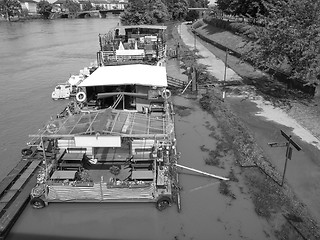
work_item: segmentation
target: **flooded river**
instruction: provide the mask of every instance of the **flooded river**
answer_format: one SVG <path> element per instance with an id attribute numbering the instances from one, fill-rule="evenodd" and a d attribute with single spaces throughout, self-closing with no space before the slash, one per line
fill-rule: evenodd
<path id="1" fill-rule="evenodd" d="M 256 215 L 247 190 L 242 180 L 230 182 L 228 195 L 221 194 L 221 186 L 218 180 L 180 170 L 182 210 L 179 214 L 175 205 L 160 213 L 153 204 L 52 204 L 41 210 L 35 210 L 28 205 L 12 229 L 8 239 L 157 239 L 194 239 L 198 240 L 217 239 L 275 239 L 266 220 Z M 0 149 L 1 153 L 0 178 L 4 177 L 16 164 L 20 158 L 20 149 L 24 147 L 28 134 L 33 133 L 63 106 L 65 101 L 51 101 L 51 93 L 56 83 L 65 81 L 70 74 L 74 74 L 94 60 L 98 49 L 98 35 L 117 25 L 119 18 L 110 18 L 104 19 L 88 19 L 26 22 L 18 23 L 0 23 L 0 79 L 1 83 L 0 94 L 1 103 L 0 126 Z M 223 138 L 219 126 L 211 116 L 200 109 L 195 100 L 177 96 L 174 99 L 177 112 L 176 116 L 177 148 L 181 153 L 180 164 L 218 175 L 227 176 L 232 172 L 239 174 L 240 170 L 233 164 L 233 154 L 226 154 L 216 166 L 207 166 L 205 161 L 216 149 Z"/>

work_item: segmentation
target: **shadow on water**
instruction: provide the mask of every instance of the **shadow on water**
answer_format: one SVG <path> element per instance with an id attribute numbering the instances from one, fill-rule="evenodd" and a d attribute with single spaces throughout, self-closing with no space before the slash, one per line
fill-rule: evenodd
<path id="1" fill-rule="evenodd" d="M 38 234 L 34 233 L 36 234 L 13 234 L 6 240 L 13 240 L 17 239 L 30 240 L 62 240 L 60 239 L 67 240 L 88 240 L 88 238 L 86 237 L 81 237 L 77 236 L 77 237 L 55 236 L 42 235 Z M 90 237 L 90 240 L 98 240 L 102 239 L 107 240 L 116 240 L 113 238 L 98 238 Z"/>

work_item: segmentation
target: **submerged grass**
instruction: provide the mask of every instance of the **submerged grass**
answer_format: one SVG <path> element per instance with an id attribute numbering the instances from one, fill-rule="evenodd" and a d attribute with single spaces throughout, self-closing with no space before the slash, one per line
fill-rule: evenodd
<path id="1" fill-rule="evenodd" d="M 263 174 L 256 168 L 243 168 L 243 175 L 256 211 L 257 215 L 270 220 L 269 222 L 276 232 L 275 236 L 279 239 L 297 239 L 301 238 L 289 225 L 287 221 L 280 223 L 276 222 L 272 222 L 272 216 L 281 214 L 283 208 L 287 211 L 294 212 L 297 217 L 302 220 L 304 224 L 303 228 L 299 228 L 299 231 L 302 231 L 313 239 L 319 239 L 319 228 L 316 223 L 310 218 L 304 205 L 297 200 L 293 192 L 288 188 L 281 188 L 267 176 Z M 231 148 L 236 158 L 242 166 L 242 162 L 246 166 L 255 166 L 254 161 L 261 161 L 261 167 L 267 159 L 263 157 L 263 152 L 258 149 L 251 135 L 239 120 L 227 107 L 219 98 L 222 91 L 215 87 L 214 89 L 201 97 L 200 104 L 202 108 L 210 113 L 221 123 L 222 131 L 227 140 L 219 145 L 215 151 L 209 151 L 209 158 L 204 160 L 211 165 L 219 165 L 222 152 L 228 152 Z M 199 57 L 195 55 L 195 51 L 190 51 L 182 42 L 178 33 L 174 32 L 172 36 L 175 40 L 180 42 L 180 59 L 183 63 L 184 68 L 194 66 L 199 69 L 201 68 L 196 61 Z M 221 181 L 219 187 L 219 192 L 224 195 L 234 199 L 237 197 L 232 192 L 230 182 Z M 233 170 L 229 174 L 229 178 L 236 183 L 238 180 Z M 237 69 L 244 72 L 248 69 L 240 69 L 244 65 L 238 64 Z M 203 145 L 200 150 L 204 151 L 208 151 Z M 212 137 L 216 136 L 213 133 Z"/>

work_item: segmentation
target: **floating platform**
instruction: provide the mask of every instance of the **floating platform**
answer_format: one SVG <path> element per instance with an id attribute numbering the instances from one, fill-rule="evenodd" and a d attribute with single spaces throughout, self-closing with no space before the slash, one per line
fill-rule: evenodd
<path id="1" fill-rule="evenodd" d="M 10 230 L 17 219 L 23 210 L 27 203 L 30 197 L 31 188 L 32 189 L 36 183 L 37 179 L 37 175 L 35 174 L 41 162 L 40 160 L 22 159 L 16 166 L 0 183 L 0 239 L 5 239 Z"/>

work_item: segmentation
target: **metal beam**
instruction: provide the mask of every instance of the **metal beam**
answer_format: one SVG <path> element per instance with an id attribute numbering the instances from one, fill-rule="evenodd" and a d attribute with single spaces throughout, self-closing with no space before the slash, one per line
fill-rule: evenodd
<path id="1" fill-rule="evenodd" d="M 212 174 L 207 173 L 202 171 L 191 168 L 175 163 L 174 165 L 181 168 L 189 170 L 195 172 L 205 175 L 215 178 L 218 178 L 216 179 L 227 181 L 231 179 L 219 176 Z"/>
<path id="2" fill-rule="evenodd" d="M 289 143 L 293 145 L 296 149 L 298 151 L 302 150 L 302 148 L 296 143 L 291 139 L 291 135 L 289 136 L 281 130 L 280 129 L 282 136 L 284 136 L 289 142 Z"/>

